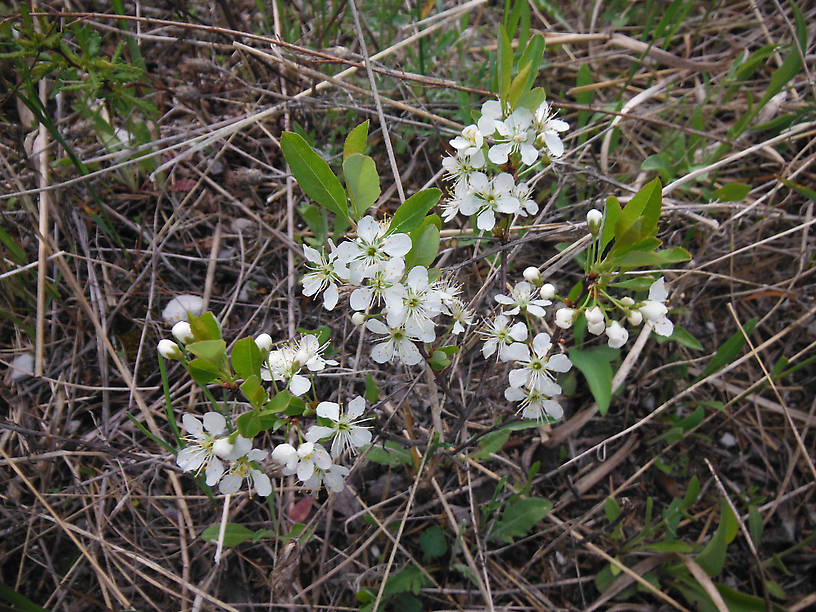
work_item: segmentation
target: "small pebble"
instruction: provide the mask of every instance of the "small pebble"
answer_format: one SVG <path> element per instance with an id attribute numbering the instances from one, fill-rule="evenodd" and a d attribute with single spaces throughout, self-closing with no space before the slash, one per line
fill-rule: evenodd
<path id="1" fill-rule="evenodd" d="M 720 444 L 725 447 L 730 448 L 737 444 L 737 439 L 731 433 L 725 432 L 720 439 Z"/>
<path id="2" fill-rule="evenodd" d="M 165 307 L 162 313 L 162 317 L 165 322 L 172 324 L 187 320 L 187 313 L 190 312 L 197 316 L 201 314 L 203 306 L 203 300 L 198 296 L 187 294 L 182 294 L 172 299 Z"/>

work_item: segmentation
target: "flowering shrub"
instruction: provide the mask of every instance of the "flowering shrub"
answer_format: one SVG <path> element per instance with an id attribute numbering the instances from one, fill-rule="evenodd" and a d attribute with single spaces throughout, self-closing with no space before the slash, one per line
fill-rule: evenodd
<path id="1" fill-rule="evenodd" d="M 411 195 L 389 218 L 370 213 L 382 190 L 373 158 L 365 155 L 368 121 L 355 128 L 345 141 L 342 168 L 346 186 L 300 135 L 286 132 L 281 139 L 282 151 L 303 192 L 348 231 L 303 245 L 302 293 L 330 311 L 344 310 L 362 335 L 367 333 L 370 360 L 386 369 L 399 366 L 440 372 L 451 366 L 453 355 L 470 351 L 476 341 L 486 368 L 499 367 L 507 374 L 503 394 L 508 410 L 535 424 L 555 423 L 565 416 L 563 379 L 576 368 L 583 373 L 603 413 L 611 395 L 611 378 L 599 375 L 598 353 L 583 348 L 585 334 L 605 336 L 608 348 L 625 349 L 631 329 L 645 325 L 666 338 L 673 334 L 664 276 L 639 271 L 684 261 L 690 256 L 683 248 L 661 249 L 656 235 L 661 209 L 661 188 L 658 180 L 648 184 L 624 206 L 612 196 L 603 210 L 587 211 L 583 278 L 562 295 L 557 288 L 565 279 L 543 279 L 541 269 L 531 266 L 505 287 L 495 287 L 486 306 L 466 292 L 450 270 L 435 267 L 443 222 L 452 225 L 467 217 L 462 236 L 496 238 L 505 249 L 516 219 L 538 215 L 537 183 L 565 152 L 563 138 L 570 127 L 545 100 L 544 90 L 531 87 L 544 45 L 540 36 L 534 36 L 522 47 L 516 62 L 502 60 L 499 70 L 499 98 L 483 102 L 477 120 L 450 140 L 451 153 L 441 161 L 448 193 L 432 188 Z M 172 340 L 162 339 L 157 348 L 164 358 L 181 361 L 198 383 L 240 391 L 244 401 L 227 401 L 202 419 L 186 413 L 181 420 L 187 433 L 175 461 L 182 470 L 205 475 L 205 483 L 229 495 L 246 485 L 249 492 L 268 497 L 273 490 L 268 472 L 296 478 L 311 493 L 343 491 L 350 468 L 343 463 L 375 442 L 363 397 L 328 399 L 317 379 L 340 364 L 328 356 L 331 340 L 328 328 L 302 332 L 298 338 L 274 339 L 266 333 L 236 341 L 229 354 L 218 323 L 211 314 L 189 313 L 188 320 L 175 323 Z M 253 440 L 265 431 L 280 440 L 270 451 L 253 447 Z M 501 278 L 517 273 L 502 257 Z M 510 43 L 502 38 L 501 46 L 506 54 Z"/>

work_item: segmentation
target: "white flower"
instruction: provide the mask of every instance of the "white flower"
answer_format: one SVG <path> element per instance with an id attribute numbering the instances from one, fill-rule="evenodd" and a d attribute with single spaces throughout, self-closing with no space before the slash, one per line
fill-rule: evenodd
<path id="1" fill-rule="evenodd" d="M 416 266 L 409 272 L 405 284 L 405 289 L 402 295 L 401 306 L 395 305 L 388 308 L 387 318 L 388 327 L 393 328 L 404 326 L 406 333 L 424 342 L 433 342 L 435 338 L 434 324 L 432 319 L 438 315 L 442 309 L 441 299 L 433 284 L 429 281 L 428 270 L 422 266 Z"/>
<path id="2" fill-rule="evenodd" d="M 478 210 L 479 204 L 475 197 L 474 192 L 471 188 L 469 182 L 457 182 L 454 186 L 453 196 L 445 201 L 441 204 L 442 212 L 441 216 L 444 221 L 448 222 L 455 218 L 457 214 L 461 212 L 467 216 Z"/>
<path id="3" fill-rule="evenodd" d="M 264 365 L 261 369 L 261 379 L 266 380 L 288 381 L 289 391 L 296 396 L 304 395 L 311 387 L 311 383 L 308 378 L 298 373 L 304 366 L 311 372 L 320 371 L 327 365 L 337 365 L 337 361 L 323 358 L 321 354 L 326 348 L 327 344 L 321 346 L 317 337 L 311 334 L 304 334 L 299 342 L 294 342 L 284 345 L 281 349 L 269 352 Z"/>
<path id="4" fill-rule="evenodd" d="M 322 483 L 325 483 L 327 489 L 332 492 L 337 493 L 341 492 L 345 487 L 345 478 L 350 471 L 347 467 L 335 464 L 331 464 L 328 468 L 324 469 L 316 467 L 311 477 L 303 482 L 304 486 L 308 488 L 314 493 L 318 491 Z"/>
<path id="5" fill-rule="evenodd" d="M 600 307 L 597 305 L 586 310 L 585 315 L 587 323 L 587 330 L 594 335 L 599 335 L 603 333 L 606 326 L 604 314 Z"/>
<path id="6" fill-rule="evenodd" d="M 412 246 L 410 236 L 404 233 L 397 233 L 386 235 L 389 227 L 389 223 L 380 223 L 370 216 L 366 216 L 359 221 L 357 229 L 357 239 L 344 242 L 337 247 L 338 260 L 348 265 L 349 273 L 349 282 L 354 285 L 360 285 L 362 280 L 375 268 L 392 257 L 403 258 L 410 250 Z"/>
<path id="7" fill-rule="evenodd" d="M 282 465 L 284 475 L 291 475 L 295 473 L 297 469 L 298 458 L 297 451 L 293 446 L 287 443 L 277 445 L 274 449 L 271 457 L 273 461 Z"/>
<path id="8" fill-rule="evenodd" d="M 319 444 L 311 442 L 305 442 L 298 445 L 297 454 L 298 461 L 296 469 L 296 473 L 299 480 L 304 483 L 310 479 L 316 469 L 327 470 L 331 465 L 331 458 L 326 450 Z"/>
<path id="9" fill-rule="evenodd" d="M 228 472 L 222 479 L 219 485 L 219 490 L 224 494 L 234 494 L 239 490 L 246 478 L 250 494 L 254 490 L 259 496 L 266 497 L 271 494 L 272 490 L 270 479 L 266 474 L 256 467 L 257 463 L 267 458 L 267 451 L 258 449 L 250 449 L 246 454 L 234 460 L 231 464 Z"/>
<path id="10" fill-rule="evenodd" d="M 302 280 L 304 295 L 311 297 L 323 291 L 323 306 L 330 311 L 336 306 L 339 294 L 337 284 L 339 280 L 348 279 L 349 272 L 345 263 L 338 260 L 337 248 L 329 239 L 330 253 L 326 255 L 307 245 L 303 245 L 305 258 L 310 262 L 307 266 L 311 271 L 305 275 Z"/>
<path id="11" fill-rule="evenodd" d="M 616 321 L 612 321 L 606 329 L 606 333 L 608 337 L 608 345 L 612 348 L 619 348 L 625 345 L 628 340 L 629 332 Z"/>
<path id="12" fill-rule="evenodd" d="M 553 300 L 555 297 L 557 292 L 556 288 L 553 284 L 549 283 L 545 283 L 541 288 L 539 293 L 542 299 L 549 300 Z"/>
<path id="13" fill-rule="evenodd" d="M 372 359 L 378 363 L 384 363 L 392 361 L 395 356 L 399 357 L 400 361 L 406 365 L 415 365 L 421 362 L 423 357 L 412 340 L 420 340 L 407 333 L 404 326 L 390 327 L 378 319 L 369 319 L 366 323 L 366 328 L 376 334 L 384 335 L 387 340 L 374 346 L 372 350 Z"/>
<path id="14" fill-rule="evenodd" d="M 491 180 L 483 172 L 476 172 L 471 176 L 470 184 L 473 194 L 471 198 L 463 201 L 460 207 L 460 211 L 467 216 L 478 212 L 477 223 L 477 229 L 484 231 L 491 231 L 495 224 L 495 213 L 514 214 L 519 212 L 520 208 L 519 200 L 513 194 L 515 183 L 512 175 L 508 173 L 500 173 Z"/>
<path id="15" fill-rule="evenodd" d="M 545 100 L 538 108 L 535 112 L 534 124 L 535 129 L 538 134 L 536 141 L 543 140 L 547 147 L 551 157 L 560 157 L 564 151 L 564 146 L 558 132 L 563 132 L 569 129 L 569 125 L 565 122 L 561 120 L 552 118 L 551 113 L 551 109 Z"/>
<path id="16" fill-rule="evenodd" d="M 532 165 L 538 157 L 538 151 L 534 145 L 535 133 L 531 128 L 533 121 L 533 116 L 529 110 L 521 108 L 516 110 L 502 122 L 496 122 L 496 129 L 499 135 L 497 144 L 490 147 L 488 154 L 490 161 L 500 166 L 507 163 L 510 154 L 519 154 L 524 165 Z"/>
<path id="17" fill-rule="evenodd" d="M 511 354 L 513 360 L 521 362 L 523 367 L 511 370 L 509 374 L 509 382 L 512 387 L 520 387 L 525 386 L 545 390 L 552 381 L 552 375 L 549 371 L 562 373 L 569 371 L 572 365 L 568 357 L 563 354 L 556 354 L 548 358 L 547 355 L 552 347 L 550 336 L 542 331 L 533 340 L 533 356 L 527 351 L 523 351 L 527 354 Z M 524 347 L 526 350 L 526 345 L 519 345 Z"/>
<path id="18" fill-rule="evenodd" d="M 668 298 L 668 293 L 665 287 L 663 276 L 650 286 L 648 300 L 640 305 L 638 309 L 642 316 L 654 326 L 654 332 L 661 336 L 668 337 L 672 335 L 673 331 L 673 324 L 667 317 L 668 309 L 665 304 Z"/>
<path id="19" fill-rule="evenodd" d="M 503 314 L 498 314 L 493 321 L 486 326 L 484 330 L 477 332 L 481 335 L 487 338 L 482 348 L 483 357 L 488 358 L 498 351 L 497 358 L 503 359 L 506 352 L 513 343 L 522 343 L 527 339 L 528 331 L 526 324 L 522 322 L 518 322 L 511 327 L 509 318 Z"/>
<path id="20" fill-rule="evenodd" d="M 556 311 L 555 316 L 555 325 L 562 329 L 568 329 L 572 327 L 575 316 L 575 310 L 567 306 Z"/>
<path id="21" fill-rule="evenodd" d="M 369 419 L 361 419 L 365 408 L 365 401 L 361 396 L 357 396 L 348 403 L 346 414 L 341 414 L 339 404 L 332 402 L 321 402 L 317 405 L 316 412 L 318 416 L 332 421 L 332 426 L 312 425 L 306 433 L 305 439 L 310 442 L 315 442 L 328 437 L 333 436 L 331 448 L 331 456 L 335 458 L 347 449 L 354 453 L 361 447 L 370 443 L 372 436 L 367 427 L 358 424 Z"/>
<path id="22" fill-rule="evenodd" d="M 223 474 L 224 470 L 223 464 L 216 456 L 213 448 L 219 438 L 226 433 L 226 420 L 221 414 L 214 412 L 207 412 L 203 418 L 203 423 L 197 418 L 190 414 L 184 414 L 182 418 L 183 427 L 190 435 L 183 437 L 188 445 L 180 450 L 176 458 L 177 465 L 184 471 L 193 471 L 198 475 L 204 468 L 206 476 L 206 481 L 209 486 L 214 486 L 219 480 Z"/>
<path id="23" fill-rule="evenodd" d="M 177 344 L 171 340 L 167 339 L 163 339 L 159 341 L 157 348 L 159 352 L 165 359 L 180 360 L 184 357 L 183 353 Z"/>
<path id="24" fill-rule="evenodd" d="M 478 128 L 480 133 L 485 137 L 492 136 L 496 130 L 496 126 L 503 119 L 504 115 L 500 102 L 495 100 L 490 100 L 483 103 L 481 110 L 482 115 L 478 122 Z"/>
<path id="25" fill-rule="evenodd" d="M 485 165 L 485 156 L 481 149 L 470 155 L 466 155 L 448 156 L 442 159 L 442 165 L 448 174 L 446 178 L 454 180 L 454 186 L 463 185 L 467 187 L 470 175 Z"/>
<path id="26" fill-rule="evenodd" d="M 172 328 L 171 333 L 177 340 L 183 344 L 186 344 L 193 340 L 194 338 L 190 324 L 186 321 L 178 321 Z"/>
<path id="27" fill-rule="evenodd" d="M 480 151 L 483 144 L 483 136 L 476 125 L 471 124 L 465 127 L 462 131 L 461 135 L 456 137 L 450 141 L 451 146 L 456 149 L 459 154 L 467 156 L 472 155 Z"/>
<path id="28" fill-rule="evenodd" d="M 520 205 L 518 213 L 522 216 L 533 215 L 537 214 L 539 210 L 538 202 L 531 198 L 532 189 L 527 183 L 522 181 L 517 184 L 512 191 L 512 195 L 518 200 Z"/>
<path id="29" fill-rule="evenodd" d="M 551 304 L 551 301 L 546 299 L 536 299 L 533 297 L 536 292 L 535 287 L 526 281 L 521 281 L 514 286 L 510 293 L 510 296 L 502 295 L 496 295 L 495 300 L 503 305 L 512 305 L 512 309 L 505 311 L 505 314 L 513 315 L 518 314 L 520 310 L 524 310 L 537 317 L 544 317 L 546 313 L 545 307 Z"/>
<path id="30" fill-rule="evenodd" d="M 405 290 L 400 281 L 404 273 L 405 263 L 402 258 L 395 258 L 386 262 L 377 270 L 370 274 L 365 286 L 359 287 L 353 291 L 350 297 L 350 305 L 353 310 L 362 311 L 367 311 L 371 305 L 373 299 L 377 306 L 384 300 L 389 308 L 401 309 L 401 303 Z"/>
<path id="31" fill-rule="evenodd" d="M 453 335 L 457 335 L 465 331 L 466 327 L 472 325 L 474 314 L 472 310 L 468 309 L 462 301 L 457 299 L 448 306 L 450 316 L 452 317 L 454 323 L 451 332 Z"/>
<path id="32" fill-rule="evenodd" d="M 557 401 L 551 399 L 552 396 L 561 394 L 561 388 L 553 381 L 545 379 L 544 384 L 545 388 L 541 389 L 534 387 L 508 387 L 505 391 L 505 397 L 508 401 L 521 402 L 520 409 L 523 418 L 541 421 L 547 416 L 554 420 L 560 420 L 563 416 L 563 409 Z"/>

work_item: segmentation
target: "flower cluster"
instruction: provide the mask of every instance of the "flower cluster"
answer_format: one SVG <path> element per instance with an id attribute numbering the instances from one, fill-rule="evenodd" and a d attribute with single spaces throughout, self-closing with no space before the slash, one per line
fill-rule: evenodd
<path id="1" fill-rule="evenodd" d="M 453 184 L 452 195 L 442 206 L 442 218 L 448 222 L 460 213 L 468 217 L 475 216 L 477 229 L 484 231 L 494 230 L 497 214 L 528 216 L 538 213 L 538 204 L 530 197 L 531 187 L 524 181 L 516 182 L 515 176 L 522 175 L 538 163 L 540 153 L 545 150 L 550 157 L 560 157 L 565 150 L 559 134 L 569 129 L 567 123 L 553 117 L 550 106 L 544 101 L 535 109 L 520 108 L 510 111 L 497 101 L 491 100 L 482 104 L 480 121 L 464 128 L 461 134 L 450 141 L 456 153 L 443 159 L 442 165 Z"/>
<path id="2" fill-rule="evenodd" d="M 628 322 L 631 327 L 639 327 L 644 321 L 653 328 L 655 333 L 661 336 L 668 337 L 672 335 L 674 328 L 672 321 L 668 317 L 668 309 L 666 305 L 668 294 L 663 277 L 652 283 L 646 300 L 636 301 L 629 296 L 617 298 L 611 296 L 604 290 L 598 290 L 597 295 L 606 299 L 589 300 L 577 308 L 564 307 L 556 311 L 555 324 L 562 329 L 569 329 L 580 314 L 584 315 L 587 325 L 587 331 L 594 335 L 606 334 L 608 343 L 611 348 L 622 348 L 629 340 L 629 332 L 623 325 Z M 616 311 L 620 313 L 620 321 L 613 318 Z"/>
<path id="3" fill-rule="evenodd" d="M 416 266 L 406 271 L 405 257 L 412 246 L 410 237 L 403 233 L 389 233 L 389 222 L 377 222 L 372 216 L 366 216 L 359 221 L 356 238 L 345 241 L 336 246 L 330 242 L 330 253 L 325 255 L 305 245 L 304 252 L 311 270 L 303 278 L 303 294 L 312 297 L 324 291 L 324 306 L 328 309 L 335 308 L 340 284 L 351 289 L 349 305 L 356 313 L 352 320 L 357 324 L 364 324 L 369 331 L 379 336 L 372 351 L 372 358 L 378 363 L 386 363 L 397 359 L 405 365 L 416 365 L 422 361 L 422 355 L 416 343 L 430 343 L 436 339 L 436 320 L 441 314 L 452 318 L 450 333 L 457 335 L 473 322 L 473 314 L 458 296 L 460 288 L 448 279 L 434 278 L 425 266 Z"/>
<path id="4" fill-rule="evenodd" d="M 554 294 L 554 288 L 549 283 L 537 289 L 530 281 L 539 281 L 538 269 L 532 268 L 525 271 L 524 277 L 531 279 L 518 282 L 507 295 L 496 295 L 495 300 L 507 309 L 493 317 L 492 321 L 486 321 L 483 329 L 479 333 L 486 339 L 481 350 L 486 359 L 496 354 L 498 359 L 504 362 L 513 362 L 518 366 L 510 370 L 508 378 L 509 385 L 504 394 L 507 401 L 520 402 L 519 410 L 523 417 L 540 421 L 546 418 L 556 420 L 563 418 L 563 409 L 553 397 L 560 395 L 562 390 L 555 380 L 557 374 L 569 371 L 572 365 L 568 357 L 561 353 L 553 353 L 553 344 L 548 333 L 540 332 L 531 338 L 530 327 L 539 319 L 543 318 Z M 525 320 L 512 323 L 511 317 L 522 315 Z"/>
<path id="5" fill-rule="evenodd" d="M 183 414 L 182 423 L 188 435 L 184 438 L 188 445 L 179 451 L 176 461 L 181 470 L 195 472 L 197 476 L 204 469 L 208 486 L 219 484 L 219 490 L 225 494 L 236 493 L 246 479 L 249 490 L 263 497 L 268 496 L 272 490 L 270 479 L 260 468 L 259 462 L 267 458 L 267 451 L 252 448 L 252 441 L 234 432 L 228 434 L 225 416 L 215 412 L 207 412 L 203 418 L 203 423 L 196 417 L 190 414 Z"/>
<path id="6" fill-rule="evenodd" d="M 323 358 L 322 353 L 326 349 L 326 345 L 321 346 L 317 336 L 310 334 L 304 334 L 299 341 L 290 342 L 278 349 L 272 350 L 272 338 L 267 334 L 261 334 L 254 341 L 266 359 L 261 369 L 261 378 L 265 381 L 276 381 L 283 382 L 292 395 L 298 397 L 312 389 L 310 379 L 299 373 L 304 367 L 311 373 L 321 371 L 328 365 L 339 365 L 336 361 Z"/>

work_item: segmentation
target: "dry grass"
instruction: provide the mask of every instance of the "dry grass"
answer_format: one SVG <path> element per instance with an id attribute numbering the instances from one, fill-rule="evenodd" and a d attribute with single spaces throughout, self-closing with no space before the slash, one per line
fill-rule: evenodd
<path id="1" fill-rule="evenodd" d="M 356 609 L 355 592 L 365 587 L 376 594 L 383 578 L 413 562 L 425 569 L 424 610 L 691 609 L 672 584 L 656 588 L 642 577 L 656 568 L 693 561 L 676 553 L 627 552 L 604 516 L 604 501 L 612 495 L 625 510 L 616 522 L 626 539 L 641 533 L 648 497 L 657 517 L 698 477 L 703 492 L 679 527 L 679 538 L 690 544 L 706 542 L 716 530 L 722 498 L 732 504 L 742 522 L 717 581 L 793 611 L 815 605 L 815 369 L 814 199 L 791 185 L 816 186 L 813 48 L 801 49 L 806 65 L 753 124 L 790 114 L 790 124 L 733 134 L 734 123 L 764 94 L 785 53 L 777 50 L 742 84 L 728 79 L 733 59 L 770 43 L 791 43 L 795 26 L 789 4 L 776 2 L 694 3 L 669 39 L 649 45 L 649 29 L 665 13 L 648 3 L 570 6 L 559 20 L 534 11 L 532 26 L 549 37 L 540 81 L 571 126 L 567 155 L 538 184 L 543 213 L 509 256 L 514 270 L 548 261 L 560 287 L 578 278 L 580 268 L 557 255 L 555 244 L 580 238 L 574 224 L 613 193 L 623 199 L 655 175 L 640 169 L 646 157 L 669 150 L 679 134 L 703 152 L 726 146 L 718 167 L 689 167 L 667 181 L 661 236 L 667 245 L 685 245 L 695 256 L 688 265 L 669 271 L 674 319 L 701 341 L 704 350 L 633 340 L 616 379 L 626 383 L 606 416 L 599 416 L 588 393 L 579 391 L 569 400 L 564 424 L 515 432 L 499 454 L 475 460 L 476 437 L 512 411 L 501 396 L 503 369 L 485 368 L 475 345 L 436 381 L 413 369 L 379 372 L 342 311 L 327 313 L 298 294 L 299 240 L 309 233 L 296 211 L 302 196 L 285 174 L 278 138 L 282 130 L 298 125 L 336 153 L 346 130 L 370 117 L 384 190 L 379 213 L 393 212 L 401 197 L 437 180 L 440 156 L 466 105 L 480 105 L 498 10 L 479 1 L 435 19 L 401 10 L 386 22 L 388 3 L 358 3 L 376 91 L 365 68 L 350 2 L 335 2 L 321 15 L 318 2 L 262 16 L 252 1 L 145 7 L 128 23 L 99 14 L 74 15 L 114 42 L 137 30 L 150 81 L 143 91 L 161 112 L 153 128 L 155 159 L 164 168 L 152 182 L 144 170 L 104 151 L 90 126 L 42 90 L 62 135 L 92 172 L 80 178 L 49 131 L 33 132 L 13 94 L 3 97 L 0 157 L 4 203 L 2 228 L 24 254 L 24 262 L 5 243 L 0 271 L 0 362 L 31 350 L 39 376 L 12 381 L 10 369 L 0 390 L 0 582 L 50 610 Z M 204 295 L 229 341 L 263 331 L 284 339 L 298 327 L 330 326 L 335 348 L 352 357 L 323 390 L 361 389 L 367 372 L 378 379 L 377 434 L 415 449 L 415 465 L 393 469 L 360 460 L 343 495 L 318 497 L 308 511 L 309 540 L 274 537 L 228 549 L 218 566 L 200 532 L 220 519 L 221 507 L 202 494 L 166 452 L 130 423 L 128 412 L 163 439 L 170 439 L 154 346 L 170 333 L 159 317 L 164 303 L 179 293 Z M 542 465 L 529 490 L 554 502 L 554 511 L 527 536 L 508 546 L 485 540 L 489 525 L 479 513 L 502 477 L 508 480 L 503 497 L 525 486 L 532 463 Z M 240 494 L 231 501 L 229 520 L 280 535 L 292 527 L 287 518 L 305 493 L 280 480 L 269 505 Z M 468 246 L 444 239 L 442 257 L 471 295 L 498 287 L 493 269 Z M 751 320 L 757 321 L 739 358 L 701 382 L 694 382 L 713 353 Z M 171 366 L 171 399 L 176 413 L 206 411 L 207 398 Z M 432 524 L 442 526 L 453 553 L 425 564 L 417 537 Z M 438 406 L 445 437 L 459 452 L 429 454 L 433 406 Z M 748 183 L 752 191 L 740 202 L 710 203 L 710 190 L 734 182 Z M 675 439 L 663 435 L 699 405 L 706 411 L 700 424 Z M 782 358 L 800 369 L 746 396 Z M 621 572 L 613 588 L 601 594 L 592 581 L 608 562 Z M 298 45 L 270 45 L 275 27 L 287 35 L 300 22 Z M 748 535 L 750 504 L 765 528 L 756 547 Z M 811 46 L 816 8 L 802 2 Z M 456 43 L 435 47 L 445 33 L 462 29 Z M 592 85 L 578 88 L 579 67 L 587 65 Z M 13 85 L 20 78 L 5 64 L 3 80 Z M 776 600 L 766 581 L 775 582 L 787 596 Z M 417 73 L 421 43 L 427 75 Z"/>

